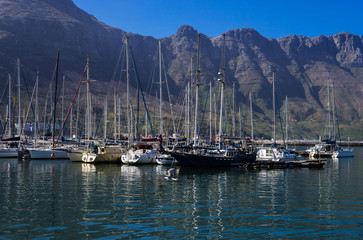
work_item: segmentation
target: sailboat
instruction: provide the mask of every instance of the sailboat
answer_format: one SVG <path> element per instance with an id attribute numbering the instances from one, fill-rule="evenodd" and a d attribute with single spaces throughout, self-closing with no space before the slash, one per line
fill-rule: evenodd
<path id="1" fill-rule="evenodd" d="M 59 52 L 59 49 L 57 55 L 56 67 L 56 71 L 55 78 L 56 78 L 54 102 L 53 111 L 53 129 L 52 131 L 53 139 L 52 143 L 48 141 L 37 142 L 38 147 L 40 143 L 43 146 L 39 147 L 28 148 L 23 150 L 22 150 L 21 154 L 24 159 L 38 160 L 45 159 L 68 159 L 68 157 L 67 153 L 65 149 L 55 148 L 55 121 L 56 115 L 57 91 L 58 71 L 60 50 Z M 52 147 L 49 146 L 52 145 Z"/>
<path id="2" fill-rule="evenodd" d="M 225 35 L 224 33 L 223 38 L 223 57 L 222 70 L 219 74 L 219 78 L 218 80 L 221 85 L 221 103 L 220 110 L 219 133 L 219 148 L 195 148 L 188 152 L 180 151 L 175 149 L 171 151 L 165 151 L 177 160 L 178 164 L 182 166 L 193 167 L 222 167 L 241 166 L 254 161 L 256 158 L 256 153 L 250 150 L 249 146 L 245 144 L 244 148 L 237 147 L 233 145 L 227 146 L 224 150 L 222 147 L 223 142 L 222 135 L 222 118 L 223 114 L 225 74 L 224 63 Z M 197 73 L 196 84 L 196 106 L 198 106 L 198 91 L 199 69 L 199 60 L 200 38 L 199 34 L 198 39 Z M 197 145 L 196 125 L 195 124 L 194 132 L 194 145 Z M 197 115 L 197 109 L 195 114 L 195 118 Z"/>
<path id="3" fill-rule="evenodd" d="M 155 156 L 156 158 L 156 151 L 150 143 L 158 141 L 157 138 L 146 138 L 140 142 L 136 142 L 132 146 L 130 142 L 131 140 L 131 124 L 129 108 L 130 104 L 129 91 L 129 86 L 130 86 L 129 82 L 130 78 L 129 71 L 129 39 L 130 38 L 126 37 L 126 64 L 127 86 L 127 105 L 128 133 L 129 149 L 126 153 L 121 156 L 122 163 L 127 164 L 147 164 L 156 163 Z M 141 91 L 141 87 L 139 83 L 139 88 Z M 146 116 L 149 117 L 148 112 Z M 146 109 L 146 104 L 145 107 Z"/>
<path id="4" fill-rule="evenodd" d="M 12 120 L 12 105 L 11 107 L 12 99 L 12 94 L 11 96 L 12 91 L 11 86 L 12 86 L 10 73 L 9 75 L 9 80 L 8 78 L 9 88 L 9 94 L 8 115 L 8 124 L 7 122 L 8 128 L 8 138 L 6 139 L 1 139 L 0 156 L 2 158 L 9 158 L 18 157 L 18 144 L 20 140 L 20 137 L 14 137 L 13 135 L 11 118 Z M 19 67 L 20 69 L 20 63 L 18 58 L 18 77 L 20 80 L 20 72 Z M 20 83 L 19 86 L 17 87 L 20 87 Z"/>
<path id="5" fill-rule="evenodd" d="M 273 124 L 273 142 L 272 146 L 268 147 L 261 147 L 257 152 L 256 160 L 261 161 L 266 161 L 281 162 L 301 160 L 301 157 L 291 153 L 289 151 L 282 147 L 277 147 L 276 144 L 276 119 L 275 112 L 276 114 L 275 105 L 275 73 L 273 70 Z"/>
<path id="6" fill-rule="evenodd" d="M 328 97 L 328 138 L 323 140 L 322 141 L 322 142 L 316 145 L 312 148 L 310 149 L 309 156 L 311 158 L 329 158 L 354 157 L 354 151 L 353 151 L 349 149 L 343 149 L 337 144 L 335 134 L 335 114 L 332 113 L 332 111 L 330 99 L 330 85 L 328 81 L 327 85 Z M 335 110 L 335 103 L 333 107 Z M 335 96 L 333 96 L 334 100 Z"/>

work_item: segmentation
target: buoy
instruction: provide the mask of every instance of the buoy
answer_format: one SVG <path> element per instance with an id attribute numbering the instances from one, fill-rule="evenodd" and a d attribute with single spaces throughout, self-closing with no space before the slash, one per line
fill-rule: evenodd
<path id="1" fill-rule="evenodd" d="M 55 154 L 53 152 L 51 155 L 51 158 L 54 158 L 55 156 Z"/>

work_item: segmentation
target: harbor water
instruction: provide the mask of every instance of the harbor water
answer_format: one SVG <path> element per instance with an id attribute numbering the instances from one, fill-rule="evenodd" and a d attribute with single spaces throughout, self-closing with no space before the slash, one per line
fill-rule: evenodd
<path id="1" fill-rule="evenodd" d="M 166 179 L 165 174 L 170 167 L 156 165 L 130 166 L 119 164 L 95 164 L 73 163 L 68 160 L 45 160 L 19 161 L 15 159 L 0 159 L 0 219 L 0 239 L 289 239 L 363 239 L 363 148 L 355 148 L 355 158 L 328 160 L 322 169 L 302 168 L 248 170 L 243 168 L 203 169 L 183 168 L 177 167 L 177 179 Z"/>

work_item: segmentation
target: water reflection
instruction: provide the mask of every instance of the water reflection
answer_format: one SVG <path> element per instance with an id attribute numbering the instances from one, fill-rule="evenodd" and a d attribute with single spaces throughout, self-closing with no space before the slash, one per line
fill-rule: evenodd
<path id="1" fill-rule="evenodd" d="M 0 228 L 0 237 L 24 239 L 24 233 L 29 234 L 25 238 L 50 237 L 67 239 L 75 237 L 91 239 L 106 237 L 111 238 L 149 238 L 153 237 L 198 239 L 205 238 L 274 238 L 305 237 L 318 238 L 327 235 L 335 237 L 362 237 L 358 231 L 363 214 L 363 178 L 361 174 L 363 170 L 363 164 L 358 151 L 355 159 L 347 159 L 329 160 L 323 169 L 297 169 L 247 170 L 239 168 L 209 169 L 177 168 L 177 181 L 165 180 L 166 171 L 171 167 L 159 166 L 134 166 L 115 164 L 95 164 L 72 163 L 68 161 L 24 161 L 0 160 L 0 199 L 4 206 L 0 210 L 0 217 L 2 224 Z"/>

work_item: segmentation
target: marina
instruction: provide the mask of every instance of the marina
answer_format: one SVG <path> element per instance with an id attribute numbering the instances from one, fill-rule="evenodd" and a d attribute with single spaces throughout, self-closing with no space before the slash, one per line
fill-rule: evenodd
<path id="1" fill-rule="evenodd" d="M 0 240 L 95 239 L 99 240 L 134 239 L 363 239 L 363 101 L 361 97 L 363 90 L 363 36 L 352 34 L 350 27 L 360 20 L 349 4 L 313 4 L 277 4 L 264 1 L 258 3 L 218 2 L 191 4 L 170 1 L 153 4 L 147 1 L 113 1 L 102 4 L 94 0 L 84 1 L 90 13 L 78 7 L 80 0 L 3 0 L 0 4 L 0 72 L 2 93 L 0 99 Z M 183 24 L 180 19 L 198 26 L 181 25 L 174 34 L 166 33 L 167 25 Z M 283 24 L 291 24 L 286 36 L 273 34 L 283 30 Z M 205 28 L 214 28 L 211 36 L 200 32 Z M 103 21 L 110 21 L 113 11 L 117 11 L 112 26 Z M 135 33 L 131 23 L 139 24 L 147 19 Z M 319 31 L 314 30 L 318 22 L 324 23 Z M 100 10 L 108 17 L 96 18 Z M 141 35 L 146 28 L 152 35 Z M 310 29 L 300 36 L 302 27 Z M 327 23 L 341 32 L 336 34 Z"/>

